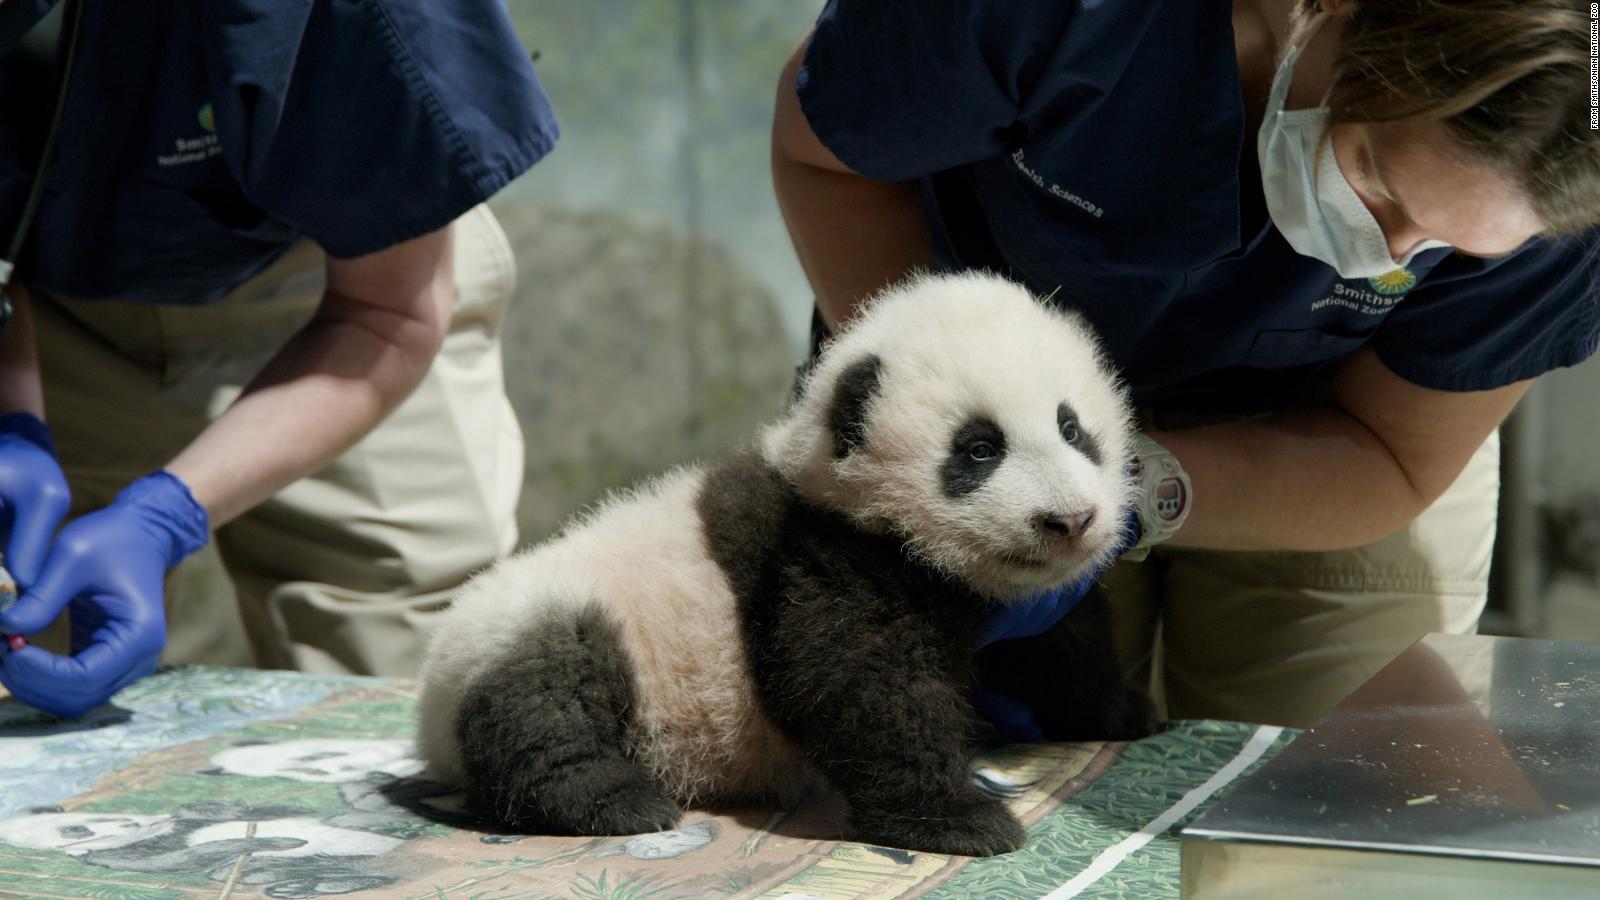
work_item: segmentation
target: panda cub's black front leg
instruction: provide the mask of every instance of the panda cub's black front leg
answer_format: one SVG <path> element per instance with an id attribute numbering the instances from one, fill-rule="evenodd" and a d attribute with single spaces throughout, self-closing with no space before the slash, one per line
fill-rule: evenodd
<path id="1" fill-rule="evenodd" d="M 976 659 L 979 683 L 986 689 L 997 691 L 1026 706 L 1032 712 L 1044 739 L 1056 741 L 1135 740 L 1161 730 L 1153 704 L 1146 693 L 1126 683 L 1116 658 L 1111 609 L 1103 592 L 1094 588 L 1082 602 L 1046 633 L 1031 637 L 998 641 L 981 650 Z"/>
<path id="2" fill-rule="evenodd" d="M 832 663 L 802 675 L 810 699 L 784 716 L 800 735 L 810 758 L 847 800 L 850 840 L 921 851 L 987 857 L 1021 848 L 1027 839 L 1023 828 L 1002 802 L 981 792 L 970 782 L 969 765 L 975 723 L 964 686 L 945 673 L 931 648 L 877 643 L 841 649 L 827 657 Z"/>

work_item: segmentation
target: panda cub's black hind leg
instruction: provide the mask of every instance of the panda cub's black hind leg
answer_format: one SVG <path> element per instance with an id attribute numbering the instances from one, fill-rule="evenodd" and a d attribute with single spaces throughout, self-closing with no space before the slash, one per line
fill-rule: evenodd
<path id="1" fill-rule="evenodd" d="M 528 628 L 501 660 L 465 690 L 455 726 L 471 804 L 504 826 L 526 834 L 611 835 L 658 831 L 675 826 L 682 811 L 659 789 L 647 771 L 630 757 L 626 738 L 635 695 L 630 664 L 621 646 L 617 629 L 597 608 L 556 611 Z"/>

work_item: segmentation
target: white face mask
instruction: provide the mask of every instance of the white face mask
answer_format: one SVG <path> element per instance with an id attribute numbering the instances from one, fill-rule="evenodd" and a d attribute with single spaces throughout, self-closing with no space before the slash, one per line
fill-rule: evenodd
<path id="1" fill-rule="evenodd" d="M 1366 278 L 1386 274 L 1409 263 L 1421 250 L 1450 246 L 1443 241 L 1425 240 L 1399 260 L 1392 259 L 1382 229 L 1342 174 L 1331 145 L 1323 149 L 1318 161 L 1318 145 L 1328 113 L 1327 106 L 1300 110 L 1284 110 L 1294 64 L 1303 47 L 1291 47 L 1275 74 L 1258 138 L 1258 152 L 1267 207 L 1274 224 L 1297 253 L 1321 260 L 1334 268 L 1342 278 Z M 1328 16 L 1322 12 L 1305 39 L 1310 40 Z"/>

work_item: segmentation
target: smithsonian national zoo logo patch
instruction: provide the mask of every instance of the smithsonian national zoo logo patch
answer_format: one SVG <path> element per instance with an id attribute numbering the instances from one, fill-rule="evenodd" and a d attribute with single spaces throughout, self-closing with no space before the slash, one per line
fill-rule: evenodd
<path id="1" fill-rule="evenodd" d="M 1351 310 L 1367 316 L 1383 316 L 1401 301 L 1406 293 L 1416 286 L 1418 279 L 1414 273 L 1402 267 L 1386 274 L 1366 279 L 1365 287 L 1351 286 L 1342 281 L 1336 281 L 1332 286 L 1330 293 L 1312 303 L 1311 310 L 1315 311 L 1328 307 L 1337 307 Z"/>
<path id="2" fill-rule="evenodd" d="M 215 115 L 212 103 L 206 102 L 196 111 L 195 122 L 201 133 L 192 133 L 187 137 L 177 137 L 172 140 L 170 153 L 157 153 L 156 163 L 163 168 L 187 165 L 204 161 L 220 154 L 222 150 L 216 131 Z"/>
<path id="3" fill-rule="evenodd" d="M 1416 285 L 1418 278 L 1408 269 L 1403 267 L 1386 274 L 1367 279 L 1369 284 L 1377 292 L 1384 295 L 1394 295 L 1406 293 Z"/>

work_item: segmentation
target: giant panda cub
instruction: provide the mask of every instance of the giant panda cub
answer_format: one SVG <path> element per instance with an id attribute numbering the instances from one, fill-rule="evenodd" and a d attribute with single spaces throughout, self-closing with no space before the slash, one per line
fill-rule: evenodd
<path id="1" fill-rule="evenodd" d="M 985 856 L 1022 847 L 1025 832 L 1001 802 L 972 786 L 967 766 L 980 725 L 969 699 L 977 680 L 1031 705 L 1050 739 L 1124 739 L 1149 733 L 1151 705 L 1117 676 L 1104 601 L 1093 596 L 1043 636 L 974 648 L 986 611 L 1088 573 L 1112 555 L 1129 498 L 1130 420 L 1124 395 L 1081 319 L 1047 309 L 1024 289 L 992 275 L 922 276 L 884 292 L 822 352 L 790 410 L 762 431 L 754 447 L 714 466 L 683 467 L 608 501 L 553 539 L 506 559 L 469 582 L 442 618 L 424 667 L 419 746 L 435 777 L 464 784 L 473 805 L 518 832 L 586 835 L 623 834 L 671 828 L 684 804 L 710 800 L 791 803 L 810 790 L 831 786 L 847 800 L 849 839 L 932 852 Z"/>

